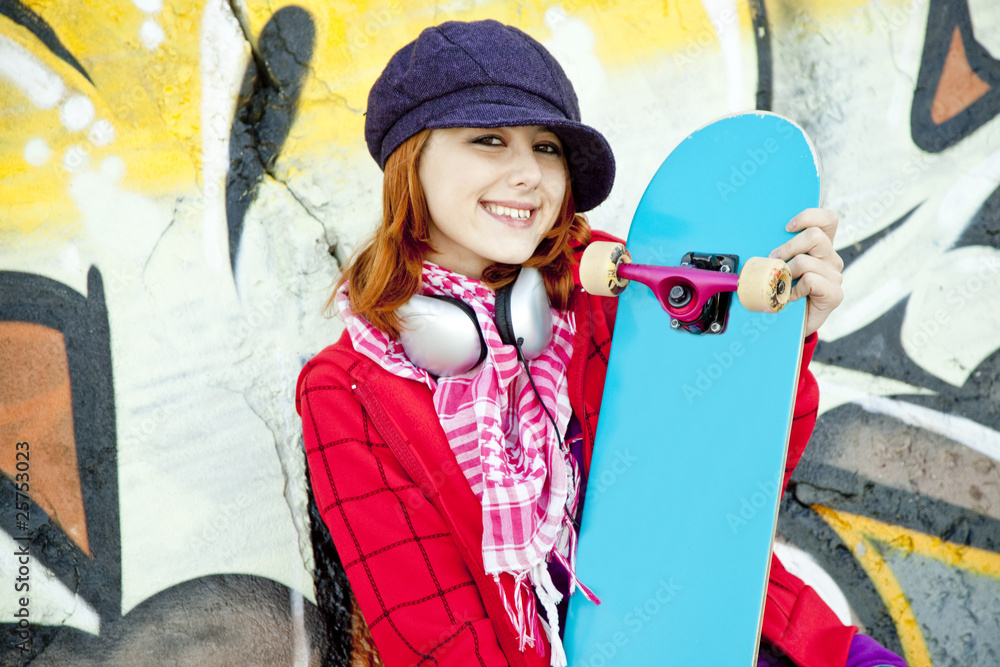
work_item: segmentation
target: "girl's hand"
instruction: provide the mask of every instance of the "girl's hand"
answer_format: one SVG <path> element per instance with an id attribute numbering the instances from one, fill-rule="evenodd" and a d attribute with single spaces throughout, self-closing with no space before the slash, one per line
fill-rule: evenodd
<path id="1" fill-rule="evenodd" d="M 799 279 L 791 293 L 790 302 L 807 296 L 805 335 L 809 335 L 816 331 L 843 299 L 842 281 L 843 261 L 833 248 L 833 241 L 838 225 L 838 214 L 832 210 L 812 208 L 801 212 L 788 223 L 786 229 L 791 232 L 798 232 L 794 237 L 773 251 L 769 257 L 785 260 L 793 279 Z"/>

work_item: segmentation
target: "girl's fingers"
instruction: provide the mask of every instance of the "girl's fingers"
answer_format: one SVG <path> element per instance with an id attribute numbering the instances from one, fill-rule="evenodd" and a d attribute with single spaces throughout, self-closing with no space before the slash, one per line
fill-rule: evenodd
<path id="1" fill-rule="evenodd" d="M 792 302 L 807 296 L 814 302 L 823 301 L 831 305 L 830 309 L 839 305 L 843 298 L 843 290 L 840 284 L 820 274 L 811 272 L 802 275 L 792 289 L 789 301 Z"/>
<path id="2" fill-rule="evenodd" d="M 835 308 L 839 306 L 843 299 L 843 291 L 840 285 L 829 280 L 817 273 L 810 272 L 804 274 L 793 288 L 790 300 L 795 300 L 808 295 L 805 334 L 807 336 L 818 330 Z"/>
<path id="3" fill-rule="evenodd" d="M 793 279 L 798 279 L 808 273 L 815 273 L 839 286 L 843 284 L 843 274 L 828 262 L 809 255 L 797 255 L 787 262 L 788 269 Z"/>
<path id="4" fill-rule="evenodd" d="M 838 214 L 834 211 L 828 209 L 816 208 L 810 208 L 801 212 L 793 218 L 786 227 L 786 231 L 795 232 L 810 227 L 819 229 L 833 242 L 836 232 L 839 220 Z"/>
<path id="5" fill-rule="evenodd" d="M 836 270 L 840 272 L 843 268 L 843 261 L 833 248 L 833 243 L 823 230 L 817 227 L 809 227 L 771 252 L 770 257 L 782 259 L 787 262 L 796 256 L 809 255 L 829 263 Z"/>
<path id="6" fill-rule="evenodd" d="M 835 250 L 833 244 L 839 220 L 836 212 L 825 209 L 814 208 L 804 210 L 793 218 L 786 227 L 787 231 L 796 233 L 793 237 L 773 251 L 770 256 L 786 262 L 793 279 L 798 279 L 790 295 L 791 302 L 808 296 L 805 334 L 809 335 L 816 331 L 843 300 L 843 260 Z"/>

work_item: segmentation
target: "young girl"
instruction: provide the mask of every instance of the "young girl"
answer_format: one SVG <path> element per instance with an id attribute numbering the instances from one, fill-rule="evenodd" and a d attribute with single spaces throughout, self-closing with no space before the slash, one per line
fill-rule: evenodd
<path id="1" fill-rule="evenodd" d="M 601 133 L 581 123 L 574 90 L 559 65 L 539 43 L 515 28 L 486 21 L 471 23 L 449 22 L 427 30 L 393 56 L 369 95 L 365 134 L 371 154 L 384 170 L 383 219 L 372 240 L 345 268 L 333 299 L 347 326 L 342 338 L 305 365 L 296 389 L 312 488 L 380 657 L 388 665 L 565 665 L 560 638 L 571 583 L 587 592 L 572 572 L 582 484 L 587 477 L 617 301 L 583 293 L 574 271 L 579 254 L 591 239 L 615 240 L 590 229 L 580 213 L 594 208 L 609 195 L 614 177 L 613 153 Z M 842 624 L 812 590 L 773 561 L 763 631 L 770 653 L 809 667 L 903 665 L 901 660 Z M 807 331 L 785 482 L 811 434 L 818 398 L 815 381 L 806 367 L 816 343 L 815 331 L 841 300 L 841 260 L 832 247 L 837 215 L 817 208 L 797 215 L 787 227 L 798 234 L 772 254 L 787 261 L 796 283 L 791 299 L 808 298 Z M 762 653 L 761 664 L 790 664 Z"/>

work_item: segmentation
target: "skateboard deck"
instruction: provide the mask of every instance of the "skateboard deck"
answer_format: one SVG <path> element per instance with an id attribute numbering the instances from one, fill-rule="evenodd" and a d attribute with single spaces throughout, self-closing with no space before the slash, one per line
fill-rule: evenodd
<path id="1" fill-rule="evenodd" d="M 775 313 L 748 312 L 734 296 L 722 323 L 684 329 L 660 304 L 650 288 L 633 280 L 621 293 L 579 536 L 576 574 L 602 601 L 598 607 L 579 594 L 571 596 L 565 641 L 570 666 L 701 665 L 712 667 L 753 667 L 755 661 L 802 346 L 805 309 L 802 299 Z M 687 253 L 737 255 L 741 267 L 748 257 L 764 257 L 792 236 L 784 227 L 794 215 L 821 202 L 820 164 L 810 140 L 795 123 L 771 113 L 755 112 L 724 117 L 692 133 L 671 152 L 650 182 L 635 213 L 626 244 L 634 264 L 678 267 Z"/>

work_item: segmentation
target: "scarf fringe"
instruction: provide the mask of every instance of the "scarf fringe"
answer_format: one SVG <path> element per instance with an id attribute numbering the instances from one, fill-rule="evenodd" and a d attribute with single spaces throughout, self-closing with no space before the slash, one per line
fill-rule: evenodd
<path id="1" fill-rule="evenodd" d="M 601 601 L 592 590 L 580 582 L 575 573 L 575 570 L 562 554 L 556 550 L 553 551 L 557 561 L 564 567 L 568 573 L 570 581 L 570 595 L 578 587 L 585 597 L 590 601 L 596 605 L 600 605 Z"/>
<path id="2" fill-rule="evenodd" d="M 534 595 L 527 581 L 529 573 L 525 571 L 515 575 L 514 596 L 514 603 L 513 608 L 498 574 L 494 574 L 494 579 L 497 585 L 506 611 L 514 627 L 519 639 L 519 650 L 523 653 L 526 647 L 536 647 L 537 629 L 537 612 Z"/>
<path id="3" fill-rule="evenodd" d="M 569 579 L 569 593 L 571 596 L 575 589 L 579 588 L 587 599 L 596 605 L 600 605 L 601 602 L 594 592 L 586 586 L 577 578 L 575 570 L 578 540 L 577 532 L 573 521 L 569 514 L 565 512 L 564 517 L 564 525 L 568 534 L 568 546 L 569 560 L 567 560 L 558 549 L 554 549 L 552 553 L 568 573 Z"/>
<path id="4" fill-rule="evenodd" d="M 567 667 L 568 663 L 566 654 L 561 639 L 557 605 L 563 597 L 554 584 L 545 562 L 543 561 L 534 567 L 531 572 L 531 578 L 540 602 L 545 610 L 548 622 L 541 620 L 542 626 L 547 634 L 552 652 L 549 664 L 553 667 Z"/>
<path id="5" fill-rule="evenodd" d="M 568 660 L 560 635 L 560 626 L 557 606 L 564 597 L 554 583 L 548 570 L 547 561 L 543 560 L 531 569 L 514 574 L 514 601 L 512 605 L 497 573 L 493 575 L 504 606 L 518 636 L 520 652 L 533 646 L 540 656 L 544 655 L 542 642 L 538 640 L 538 623 L 546 634 L 551 648 L 550 667 L 568 667 Z M 578 587 L 587 599 L 598 605 L 602 602 L 597 596 L 577 579 L 575 572 L 575 532 L 570 524 L 570 561 L 556 547 L 550 554 L 568 571 L 570 582 L 570 594 Z M 535 596 L 545 612 L 545 620 L 539 617 Z"/>

